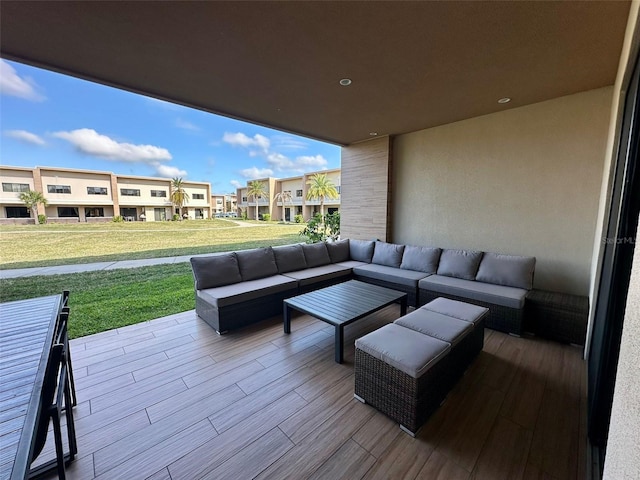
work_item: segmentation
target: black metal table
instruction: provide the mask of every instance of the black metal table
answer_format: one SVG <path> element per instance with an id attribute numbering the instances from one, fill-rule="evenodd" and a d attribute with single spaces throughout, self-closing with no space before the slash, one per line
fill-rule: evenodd
<path id="1" fill-rule="evenodd" d="M 335 359 L 336 363 L 342 363 L 343 359 L 344 327 L 349 324 L 394 303 L 401 303 L 401 315 L 405 315 L 407 307 L 407 294 L 399 291 L 354 280 L 334 285 L 284 300 L 284 333 L 290 333 L 291 319 L 291 309 L 306 313 L 335 327 Z"/>
<path id="2" fill-rule="evenodd" d="M 0 432 L 2 451 L 0 466 L 0 480 L 9 479 L 23 479 L 28 477 L 36 428 L 38 424 L 40 397 L 45 371 L 52 345 L 58 317 L 62 307 L 62 295 L 51 296 L 0 304 Z"/>

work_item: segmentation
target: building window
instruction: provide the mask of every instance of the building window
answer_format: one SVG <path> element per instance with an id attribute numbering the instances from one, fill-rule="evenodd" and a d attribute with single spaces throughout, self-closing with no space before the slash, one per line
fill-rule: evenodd
<path id="1" fill-rule="evenodd" d="M 244 197 L 242 197 L 242 202 L 247 202 L 247 197 L 242 196 Z"/>
<path id="2" fill-rule="evenodd" d="M 302 197 L 303 195 L 303 190 L 296 190 L 296 197 Z"/>
<path id="3" fill-rule="evenodd" d="M 121 195 L 124 196 L 140 196 L 140 189 L 131 189 L 121 188 L 120 191 Z"/>
<path id="4" fill-rule="evenodd" d="M 71 194 L 71 187 L 67 185 L 47 185 L 47 187 L 48 193 L 57 194 Z"/>
<path id="5" fill-rule="evenodd" d="M 87 187 L 87 194 L 92 195 L 107 195 L 107 188 L 105 187 Z"/>
<path id="6" fill-rule="evenodd" d="M 78 211 L 78 207 L 58 207 L 57 212 L 58 210 L 58 217 L 79 217 Z"/>
<path id="7" fill-rule="evenodd" d="M 192 198 L 195 200 L 203 200 L 204 198 L 204 194 L 194 193 L 193 195 L 192 193 Z"/>
<path id="8" fill-rule="evenodd" d="M 216 202 L 216 204 L 221 205 L 223 202 L 223 200 L 221 199 L 217 199 Z"/>
<path id="9" fill-rule="evenodd" d="M 127 221 L 133 221 L 137 220 L 137 209 L 135 208 L 131 208 L 124 207 L 120 208 L 120 214 L 126 222 Z"/>
<path id="10" fill-rule="evenodd" d="M 2 186 L 3 192 L 14 192 L 19 193 L 24 192 L 28 192 L 30 189 L 28 184 L 16 183 L 2 183 Z M 15 218 L 23 218 L 21 217 L 12 217 Z"/>
<path id="11" fill-rule="evenodd" d="M 101 207 L 87 207 L 89 208 L 85 208 L 85 217 L 104 217 L 104 209 Z"/>
<path id="12" fill-rule="evenodd" d="M 195 218 L 198 219 L 203 219 L 204 217 L 204 211 L 205 210 L 196 208 L 195 211 Z"/>
<path id="13" fill-rule="evenodd" d="M 339 186 L 337 186 L 335 187 L 338 194 L 342 193 L 341 192 L 341 187 Z"/>
<path id="14" fill-rule="evenodd" d="M 7 218 L 30 218 L 30 210 L 26 207 L 5 207 L 6 215 Z"/>
<path id="15" fill-rule="evenodd" d="M 282 193 L 285 195 L 287 195 L 291 196 L 291 192 L 292 194 L 291 190 L 286 190 Z"/>
<path id="16" fill-rule="evenodd" d="M 168 193 L 164 190 L 151 190 L 151 197 L 161 197 L 166 198 L 167 194 Z"/>

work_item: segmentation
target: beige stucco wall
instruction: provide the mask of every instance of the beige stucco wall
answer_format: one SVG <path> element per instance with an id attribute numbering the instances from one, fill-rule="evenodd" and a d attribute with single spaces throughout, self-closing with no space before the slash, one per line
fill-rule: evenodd
<path id="1" fill-rule="evenodd" d="M 531 255 L 537 258 L 535 287 L 584 295 L 588 294 L 593 245 L 613 88 L 607 87 L 395 137 L 392 182 L 393 242 L 481 250 L 512 254 Z"/>

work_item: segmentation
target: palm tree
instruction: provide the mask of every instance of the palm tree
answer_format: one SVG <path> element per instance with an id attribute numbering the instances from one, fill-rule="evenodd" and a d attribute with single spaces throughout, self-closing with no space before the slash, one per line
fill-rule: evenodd
<path id="1" fill-rule="evenodd" d="M 190 198 L 184 187 L 184 180 L 180 177 L 176 177 L 171 180 L 171 193 L 170 198 L 172 202 L 176 207 L 180 215 L 182 214 L 182 210 L 184 203 L 188 202 Z M 182 218 L 182 216 L 179 217 Z"/>
<path id="2" fill-rule="evenodd" d="M 248 182 L 247 195 L 251 197 L 255 200 L 256 204 L 256 215 L 255 217 L 257 221 L 259 219 L 258 210 L 258 201 L 262 196 L 266 196 L 266 192 L 264 184 L 259 181 L 256 180 Z"/>
<path id="3" fill-rule="evenodd" d="M 324 223 L 324 202 L 325 198 L 336 199 L 339 195 L 335 185 L 333 183 L 327 176 L 327 174 L 316 173 L 306 182 L 309 187 L 307 193 L 307 200 L 315 200 L 320 199 L 320 211 L 322 220 Z"/>
<path id="4" fill-rule="evenodd" d="M 20 193 L 19 198 L 25 205 L 28 208 L 33 211 L 34 217 L 37 225 L 38 222 L 38 212 L 37 214 L 38 205 L 42 204 L 45 208 L 48 204 L 48 201 L 41 192 L 29 190 Z"/>
<path id="5" fill-rule="evenodd" d="M 290 191 L 282 191 L 284 192 L 280 192 L 275 195 L 275 200 L 277 201 L 281 201 L 282 203 L 282 221 L 285 222 L 285 207 L 287 202 L 292 202 L 292 196 Z"/>

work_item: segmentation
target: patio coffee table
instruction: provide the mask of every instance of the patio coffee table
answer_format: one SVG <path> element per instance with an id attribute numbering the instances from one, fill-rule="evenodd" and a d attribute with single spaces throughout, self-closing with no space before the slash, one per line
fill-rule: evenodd
<path id="1" fill-rule="evenodd" d="M 284 332 L 290 334 L 291 309 L 306 313 L 335 327 L 335 361 L 340 364 L 343 360 L 343 347 L 344 327 L 393 303 L 401 303 L 401 316 L 406 315 L 407 303 L 407 294 L 399 291 L 354 280 L 334 285 L 284 300 Z"/>

